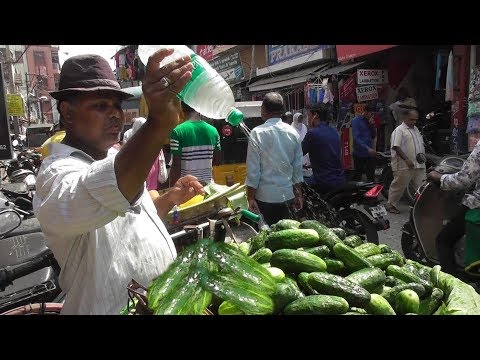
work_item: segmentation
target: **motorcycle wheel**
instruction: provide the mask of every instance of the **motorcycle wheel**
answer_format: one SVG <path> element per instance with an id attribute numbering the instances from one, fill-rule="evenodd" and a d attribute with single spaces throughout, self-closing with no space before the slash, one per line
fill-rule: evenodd
<path id="1" fill-rule="evenodd" d="M 340 227 L 346 228 L 347 232 L 357 234 L 363 237 L 364 242 L 370 242 L 375 244 L 379 244 L 378 234 L 377 230 L 375 226 L 366 215 L 356 210 L 350 209 L 344 209 L 339 212 L 339 216 L 341 220 Z"/>
<path id="2" fill-rule="evenodd" d="M 405 258 L 421 263 L 424 263 L 426 259 L 424 252 L 420 245 L 416 239 L 416 237 L 403 231 L 401 239 L 401 247 Z"/>

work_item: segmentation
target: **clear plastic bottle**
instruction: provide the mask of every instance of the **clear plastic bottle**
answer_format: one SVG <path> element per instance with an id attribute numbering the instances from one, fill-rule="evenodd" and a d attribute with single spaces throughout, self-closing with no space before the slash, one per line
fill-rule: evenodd
<path id="1" fill-rule="evenodd" d="M 150 56 L 155 52 L 163 48 L 174 48 L 174 53 L 163 60 L 159 66 L 163 66 L 185 55 L 191 56 L 193 65 L 192 78 L 178 95 L 181 100 L 194 109 L 206 117 L 213 119 L 224 119 L 235 127 L 243 121 L 243 113 L 234 107 L 235 103 L 234 97 L 230 87 L 223 78 L 216 70 L 211 67 L 209 63 L 200 56 L 194 53 L 191 49 L 184 45 L 139 45 L 138 52 L 141 61 L 146 65 Z"/>

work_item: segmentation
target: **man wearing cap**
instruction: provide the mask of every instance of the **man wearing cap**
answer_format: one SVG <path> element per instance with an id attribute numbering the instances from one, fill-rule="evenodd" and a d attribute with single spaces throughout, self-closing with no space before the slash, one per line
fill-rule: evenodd
<path id="1" fill-rule="evenodd" d="M 121 101 L 131 96 L 121 89 L 107 61 L 98 55 L 83 55 L 69 58 L 63 65 L 60 76 L 59 89 L 50 95 L 57 100 L 66 132 L 63 142 L 52 144 L 50 156 L 44 160 L 38 174 L 34 209 L 50 248 L 61 267 L 60 286 L 66 294 L 62 314 L 117 314 L 127 301 L 126 287 L 132 278 L 143 284 L 147 284 L 166 269 L 176 257 L 175 247 L 160 218 L 176 204 L 181 204 L 204 191 L 193 175 L 182 178 L 166 194 L 152 200 L 145 188 L 145 180 L 161 148 L 168 140 L 168 135 L 179 119 L 179 102 L 176 95 L 191 78 L 192 65 L 189 57 L 183 57 L 160 68 L 159 64 L 167 56 L 172 54 L 174 50 L 160 50 L 150 57 L 142 87 L 149 110 L 148 122 L 114 155 L 107 157 L 108 149 L 119 140 L 124 123 Z"/>

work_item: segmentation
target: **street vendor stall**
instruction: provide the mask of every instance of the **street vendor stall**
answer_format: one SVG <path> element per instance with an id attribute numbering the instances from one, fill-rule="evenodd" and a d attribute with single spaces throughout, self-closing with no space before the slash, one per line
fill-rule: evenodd
<path id="1" fill-rule="evenodd" d="M 167 271 L 147 284 L 139 284 L 133 280 L 128 287 L 129 301 L 122 314 L 187 315 L 215 314 L 224 315 L 264 315 L 269 314 L 292 315 L 445 315 L 480 314 L 480 296 L 473 287 L 448 274 L 441 272 L 439 266 L 430 267 L 404 258 L 400 253 L 383 244 L 365 243 L 356 235 L 346 237 L 345 232 L 338 228 L 331 229 L 314 220 L 299 221 L 284 219 L 239 244 L 217 236 L 199 240 L 184 249 Z"/>

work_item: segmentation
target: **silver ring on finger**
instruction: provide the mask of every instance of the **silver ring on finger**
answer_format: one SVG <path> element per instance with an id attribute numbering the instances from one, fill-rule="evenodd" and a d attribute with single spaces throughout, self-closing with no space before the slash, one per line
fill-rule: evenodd
<path id="1" fill-rule="evenodd" d="M 165 88 L 168 88 L 171 84 L 170 80 L 165 76 L 166 77 L 162 77 L 160 81 L 162 86 Z"/>

